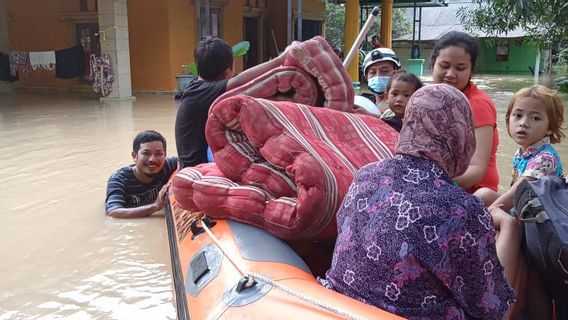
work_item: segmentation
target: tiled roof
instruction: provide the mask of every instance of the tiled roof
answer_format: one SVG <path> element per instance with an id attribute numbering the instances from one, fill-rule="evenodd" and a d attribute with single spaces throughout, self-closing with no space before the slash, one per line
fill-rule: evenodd
<path id="1" fill-rule="evenodd" d="M 496 37 L 503 38 L 518 38 L 523 37 L 527 34 L 523 29 L 518 28 L 505 34 L 489 34 L 477 29 L 472 32 L 465 30 L 457 13 L 467 9 L 474 9 L 478 5 L 467 1 L 450 1 L 447 7 L 430 7 L 422 9 L 421 32 L 421 41 L 428 41 L 437 39 L 442 35 L 450 31 L 463 31 L 480 38 L 492 38 Z M 412 32 L 394 39 L 396 41 L 405 41 L 412 40 Z M 412 24 L 413 16 L 413 8 L 409 8 L 405 10 L 408 19 Z M 418 29 L 415 36 L 418 40 Z M 417 19 L 419 13 L 417 8 Z"/>

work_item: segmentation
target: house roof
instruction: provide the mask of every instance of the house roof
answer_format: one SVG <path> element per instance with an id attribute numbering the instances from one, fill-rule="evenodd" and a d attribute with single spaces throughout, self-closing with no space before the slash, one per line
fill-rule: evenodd
<path id="1" fill-rule="evenodd" d="M 476 37 L 483 38 L 519 38 L 528 35 L 523 29 L 518 28 L 507 33 L 496 34 L 488 33 L 478 29 L 471 31 L 465 30 L 457 13 L 464 10 L 476 8 L 478 5 L 473 3 L 469 0 L 455 1 L 448 2 L 448 7 L 434 7 L 422 8 L 420 41 L 429 41 L 438 39 L 442 35 L 450 31 L 461 31 L 466 32 Z M 409 33 L 394 39 L 396 41 L 405 41 L 412 40 L 412 31 Z M 412 24 L 414 10 L 412 7 L 405 10 L 407 18 Z M 418 38 L 418 29 L 416 35 L 416 41 Z M 416 13 L 418 19 L 418 9 Z"/>

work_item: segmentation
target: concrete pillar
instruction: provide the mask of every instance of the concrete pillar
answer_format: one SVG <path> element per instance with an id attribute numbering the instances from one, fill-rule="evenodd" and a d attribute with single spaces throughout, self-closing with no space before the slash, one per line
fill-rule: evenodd
<path id="1" fill-rule="evenodd" d="M 132 93 L 130 63 L 128 22 L 127 7 L 127 0 L 98 0 L 98 16 L 101 52 L 103 54 L 107 54 L 110 58 L 114 77 L 113 90 L 105 99 L 114 99 L 118 98 L 123 99 L 132 99 Z"/>
<path id="2" fill-rule="evenodd" d="M 359 0 L 345 0 L 345 17 L 344 40 L 344 53 L 347 54 L 351 48 L 357 37 L 359 31 L 360 19 L 359 17 L 360 13 L 360 7 Z M 353 82 L 354 81 L 359 81 L 358 74 L 359 76 L 358 63 L 359 55 L 355 54 L 349 66 L 347 66 L 347 70 Z"/>
<path id="3" fill-rule="evenodd" d="M 389 48 L 392 48 L 392 30 L 393 10 L 393 6 L 394 0 L 384 0 L 381 4 L 381 21 L 380 40 L 382 45 Z"/>
<path id="4" fill-rule="evenodd" d="M 8 23 L 9 25 L 8 16 L 8 0 L 0 0 L 0 52 L 7 54 L 10 49 L 10 41 Z M 13 91 L 13 86 L 10 82 L 0 81 L 0 93 L 9 92 Z"/>

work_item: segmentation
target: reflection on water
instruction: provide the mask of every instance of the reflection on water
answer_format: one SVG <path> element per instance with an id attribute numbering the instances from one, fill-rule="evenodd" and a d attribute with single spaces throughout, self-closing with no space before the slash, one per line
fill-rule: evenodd
<path id="1" fill-rule="evenodd" d="M 174 124 L 176 105 L 170 96 L 141 95 L 133 102 L 100 103 L 92 98 L 60 92 L 23 92 L 0 95 L 0 175 L 3 179 L 3 190 L 0 194 L 0 258 L 0 319 L 175 319 L 170 272 L 170 261 L 165 222 L 162 215 L 136 220 L 114 220 L 105 217 L 103 205 L 107 178 L 116 169 L 131 162 L 130 154 L 132 139 L 137 132 L 151 128 L 162 132 L 169 142 L 168 152 L 175 155 Z M 498 160 L 502 188 L 510 182 L 512 156 L 517 147 L 505 131 L 504 116 L 510 96 L 521 87 L 532 84 L 530 77 L 477 76 L 476 83 L 490 94 L 497 106 L 501 141 Z M 556 147 L 564 160 L 568 159 L 568 148 L 565 142 Z"/>

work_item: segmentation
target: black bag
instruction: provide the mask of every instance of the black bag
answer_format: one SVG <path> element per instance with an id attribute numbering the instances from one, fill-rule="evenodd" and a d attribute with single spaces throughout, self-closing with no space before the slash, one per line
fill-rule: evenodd
<path id="1" fill-rule="evenodd" d="M 537 271 L 546 289 L 555 301 L 558 319 L 565 319 L 568 315 L 568 286 L 563 282 L 568 280 L 568 186 L 563 178 L 555 176 L 546 176 L 534 181 L 525 180 L 519 184 L 514 201 L 515 208 L 522 222 L 524 233 L 524 240 L 525 252 L 529 265 Z"/>

